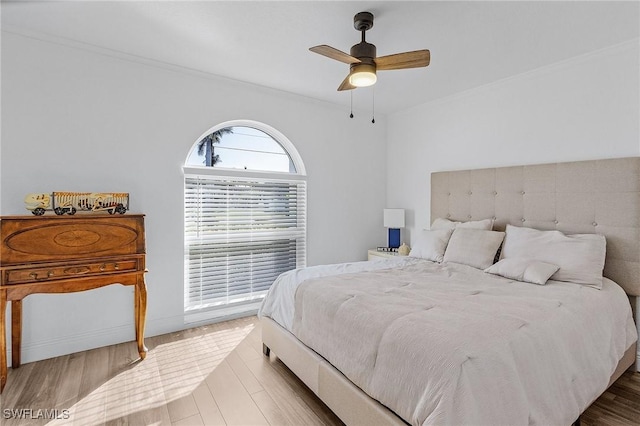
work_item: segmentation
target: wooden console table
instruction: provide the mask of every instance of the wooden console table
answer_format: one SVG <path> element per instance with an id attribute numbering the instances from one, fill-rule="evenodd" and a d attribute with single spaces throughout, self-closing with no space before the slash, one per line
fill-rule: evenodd
<path id="1" fill-rule="evenodd" d="M 4 388 L 7 378 L 7 359 L 5 329 L 7 301 L 11 303 L 12 368 L 20 367 L 22 308 L 22 299 L 32 293 L 67 293 L 93 289 L 113 284 L 135 285 L 135 333 L 140 357 L 144 359 L 147 351 L 144 342 L 147 296 L 145 280 L 145 254 L 144 215 L 139 214 L 113 215 L 91 215 L 70 216 L 2 216 L 0 220 L 0 394 Z"/>

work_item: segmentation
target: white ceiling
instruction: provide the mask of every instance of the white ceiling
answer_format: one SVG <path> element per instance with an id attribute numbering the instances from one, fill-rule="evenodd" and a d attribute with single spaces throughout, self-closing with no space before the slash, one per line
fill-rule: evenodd
<path id="1" fill-rule="evenodd" d="M 376 111 L 391 113 L 579 55 L 639 37 L 640 5 L 637 1 L 616 2 L 608 1 L 516 1 L 496 2 L 419 1 L 409 2 L 387 1 L 276 2 L 214 1 L 9 2 L 2 0 L 2 30 L 83 46 L 101 51 L 113 51 L 278 89 L 343 105 L 349 105 L 349 92 L 336 92 L 337 87 L 348 72 L 348 65 L 309 52 L 308 47 L 325 43 L 347 52 L 361 37 L 353 27 L 353 14 L 366 10 L 375 14 L 374 28 L 367 32 L 367 40 L 377 45 L 378 56 L 426 48 L 431 50 L 431 65 L 426 68 L 380 72 L 375 87 Z M 371 98 L 371 88 L 354 91 L 354 99 Z"/>

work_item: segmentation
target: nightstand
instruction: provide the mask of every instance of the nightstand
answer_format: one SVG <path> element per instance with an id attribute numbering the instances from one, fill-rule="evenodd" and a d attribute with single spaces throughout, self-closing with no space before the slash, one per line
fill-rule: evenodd
<path id="1" fill-rule="evenodd" d="M 390 258 L 399 256 L 400 255 L 396 252 L 384 252 L 378 251 L 375 249 L 369 249 L 368 252 L 368 260 L 373 260 L 377 258 Z"/>

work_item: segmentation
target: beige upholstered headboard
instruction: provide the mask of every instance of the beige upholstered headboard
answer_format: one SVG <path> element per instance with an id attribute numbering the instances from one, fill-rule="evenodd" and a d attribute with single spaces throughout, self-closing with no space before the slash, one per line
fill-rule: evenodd
<path id="1" fill-rule="evenodd" d="M 460 221 L 477 220 L 489 218 L 495 218 L 494 229 L 503 230 L 507 224 L 547 230 L 559 230 L 566 233 L 596 233 L 604 235 L 607 241 L 607 253 L 604 275 L 621 285 L 629 295 L 640 296 L 640 157 L 625 158 L 457 171 L 431 173 L 431 221 L 439 217 Z"/>

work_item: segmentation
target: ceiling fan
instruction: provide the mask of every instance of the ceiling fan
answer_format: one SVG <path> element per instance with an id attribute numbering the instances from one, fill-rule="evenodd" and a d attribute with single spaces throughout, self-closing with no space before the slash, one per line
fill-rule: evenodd
<path id="1" fill-rule="evenodd" d="M 308 50 L 350 65 L 350 72 L 338 88 L 338 91 L 349 90 L 373 85 L 377 81 L 376 70 L 392 70 L 423 67 L 429 66 L 430 60 L 430 52 L 426 49 L 395 54 L 380 57 L 376 57 L 376 46 L 365 41 L 365 32 L 372 28 L 374 16 L 369 12 L 359 12 L 354 17 L 354 28 L 362 33 L 361 42 L 351 47 L 349 54 L 327 45 L 321 45 L 309 48 Z"/>

